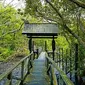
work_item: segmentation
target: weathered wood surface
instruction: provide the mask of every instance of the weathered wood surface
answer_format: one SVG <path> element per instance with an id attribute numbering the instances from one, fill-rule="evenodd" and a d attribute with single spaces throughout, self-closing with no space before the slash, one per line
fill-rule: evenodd
<path id="1" fill-rule="evenodd" d="M 57 71 L 58 71 L 66 85 L 75 85 L 73 83 L 62 70 L 58 67 L 52 59 L 48 57 L 47 53 L 46 52 L 46 56 L 49 61 L 50 63 L 51 61 L 51 63 L 54 67 L 54 69 L 55 67 Z"/>
<path id="2" fill-rule="evenodd" d="M 25 81 L 24 85 L 49 85 L 49 79 L 47 75 L 46 69 L 45 60 L 46 59 L 45 56 L 45 52 L 42 52 L 39 57 L 39 58 L 34 60 L 33 64 L 33 68 L 30 74 L 30 76 L 29 74 Z"/>

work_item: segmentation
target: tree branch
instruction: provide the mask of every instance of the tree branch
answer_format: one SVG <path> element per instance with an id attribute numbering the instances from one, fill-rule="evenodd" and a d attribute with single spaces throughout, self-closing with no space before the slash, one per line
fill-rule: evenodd
<path id="1" fill-rule="evenodd" d="M 85 3 L 81 1 L 75 0 L 68 0 L 70 1 L 76 4 L 76 5 L 85 9 Z"/>
<path id="2" fill-rule="evenodd" d="M 16 33 L 16 32 L 20 31 L 24 23 L 21 24 L 19 29 L 13 30 L 3 34 L 4 35 L 0 36 L 0 40 L 1 39 L 8 34 L 12 33 Z"/>
<path id="3" fill-rule="evenodd" d="M 48 2 L 49 4 L 56 12 L 62 20 L 64 20 L 61 14 L 60 13 L 57 9 L 57 8 L 54 7 L 52 3 L 51 3 L 47 0 L 46 0 L 47 4 Z"/>
<path id="4" fill-rule="evenodd" d="M 63 26 L 65 29 L 66 30 L 74 37 L 79 41 L 77 42 L 80 42 L 85 48 L 85 44 L 80 37 L 76 34 L 67 26 L 63 17 L 59 11 L 58 12 L 57 8 L 54 7 L 52 3 L 47 0 L 46 0 L 47 4 L 48 2 L 50 6 L 54 9 L 61 19 L 63 23 Z"/>
<path id="5" fill-rule="evenodd" d="M 65 36 L 67 43 L 68 41 L 69 46 L 71 44 L 68 39 L 65 33 L 67 32 L 63 32 L 64 38 Z M 63 29 L 63 31 L 64 31 L 64 30 Z"/>

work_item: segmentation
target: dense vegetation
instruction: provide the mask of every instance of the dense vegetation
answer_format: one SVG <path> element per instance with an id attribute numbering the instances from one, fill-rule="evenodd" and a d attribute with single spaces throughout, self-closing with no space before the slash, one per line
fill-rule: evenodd
<path id="1" fill-rule="evenodd" d="M 58 24 L 59 29 L 63 30 L 62 31 L 58 38 L 56 39 L 56 43 L 58 47 L 62 48 L 67 49 L 70 47 L 72 47 L 76 44 L 74 43 L 78 43 L 79 47 L 79 58 L 80 62 L 79 64 L 83 66 L 81 67 L 84 67 L 85 57 L 85 23 L 85 1 L 83 0 L 25 0 L 26 4 L 26 7 L 23 12 L 23 9 L 18 9 L 18 11 L 14 8 L 10 6 L 5 7 L 4 8 L 2 4 L 0 4 L 0 59 L 5 59 L 11 55 L 12 54 L 18 52 L 26 52 L 27 54 L 28 45 L 28 41 L 26 37 L 22 36 L 21 31 L 22 33 L 23 23 L 27 21 L 27 22 L 32 23 L 43 23 L 41 22 L 48 23 L 54 23 Z M 46 40 L 38 40 L 40 41 L 35 40 L 36 45 L 43 46 L 44 44 L 43 42 Z M 51 45 L 51 41 L 47 40 L 48 48 L 50 51 L 51 49 L 51 47 L 48 47 Z M 82 62 L 83 64 L 80 63 Z"/>
<path id="2" fill-rule="evenodd" d="M 58 46 L 63 47 L 66 49 L 69 47 L 74 47 L 75 43 L 78 43 L 79 47 L 79 56 L 80 62 L 84 62 L 83 63 L 85 62 L 84 58 L 85 60 L 85 38 L 84 40 L 85 34 L 85 11 L 84 13 L 85 9 L 85 1 L 83 0 L 41 0 L 43 1 L 37 0 L 38 1 L 32 0 L 25 0 L 26 2 L 25 14 L 27 15 L 29 14 L 34 17 L 38 19 L 41 19 L 43 22 L 54 23 L 58 24 L 60 30 L 61 28 L 62 32 L 58 38 L 56 43 L 57 43 Z M 62 36 L 64 37 L 59 37 Z M 64 42 L 61 42 L 62 41 Z"/>
<path id="3" fill-rule="evenodd" d="M 17 53 L 17 54 L 21 52 L 25 52 L 25 51 L 27 48 L 27 42 L 26 44 L 27 40 L 27 39 L 24 38 L 21 33 L 21 30 L 23 26 L 23 21 L 21 20 L 23 16 L 22 16 L 16 12 L 18 11 L 16 10 L 12 7 L 11 6 L 3 7 L 2 3 L 1 5 L 0 3 L 0 60 L 2 60 L 6 59 L 12 55 L 13 54 Z"/>

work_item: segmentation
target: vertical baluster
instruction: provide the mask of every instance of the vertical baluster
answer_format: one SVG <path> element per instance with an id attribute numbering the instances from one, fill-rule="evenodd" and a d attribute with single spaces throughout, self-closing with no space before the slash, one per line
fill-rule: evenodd
<path id="1" fill-rule="evenodd" d="M 37 48 L 37 59 L 39 55 L 39 50 Z"/>
<path id="2" fill-rule="evenodd" d="M 28 62 L 27 69 L 28 70 L 27 74 L 31 73 L 30 72 L 29 69 L 30 71 L 29 64 L 30 63 L 28 58 Z"/>
<path id="3" fill-rule="evenodd" d="M 65 61 L 64 50 L 63 51 L 63 70 L 65 73 Z"/>
<path id="4" fill-rule="evenodd" d="M 58 63 L 59 59 L 58 57 L 59 55 L 59 50 L 58 48 L 57 59 L 57 65 L 59 65 L 59 61 Z"/>
<path id="5" fill-rule="evenodd" d="M 60 47 L 59 49 L 59 68 L 60 66 Z"/>
<path id="6" fill-rule="evenodd" d="M 62 49 L 62 70 L 64 70 L 64 66 L 63 57 L 63 47 Z"/>
<path id="7" fill-rule="evenodd" d="M 45 41 L 45 50 L 47 53 L 47 41 Z"/>
<path id="8" fill-rule="evenodd" d="M 67 51 L 66 49 L 66 54 L 65 65 L 65 72 L 67 75 Z"/>
<path id="9" fill-rule="evenodd" d="M 29 43 L 29 50 L 31 54 L 32 51 L 32 36 L 30 36 Z"/>
<path id="10" fill-rule="evenodd" d="M 60 77 L 60 73 L 58 74 L 59 76 L 59 85 L 61 85 Z"/>
<path id="11" fill-rule="evenodd" d="M 21 81 L 20 85 L 23 85 L 24 73 L 24 60 L 21 64 Z"/>
<path id="12" fill-rule="evenodd" d="M 9 85 L 12 85 L 12 71 L 7 77 L 8 81 L 9 79 L 10 81 Z"/>
<path id="13" fill-rule="evenodd" d="M 78 44 L 76 44 L 75 47 L 75 85 L 78 85 L 78 79 L 77 75 L 78 65 Z"/>
<path id="14" fill-rule="evenodd" d="M 50 68 L 51 76 L 51 85 L 53 85 L 53 77 L 52 68 L 52 64 Z"/>
<path id="15" fill-rule="evenodd" d="M 48 57 L 47 60 L 47 70 L 49 65 Z"/>
<path id="16" fill-rule="evenodd" d="M 56 60 L 58 66 L 58 50 L 56 54 Z"/>
<path id="17" fill-rule="evenodd" d="M 67 73 L 67 57 L 66 59 L 66 75 Z"/>
<path id="18" fill-rule="evenodd" d="M 35 52 L 33 52 L 33 61 L 35 58 Z"/>
<path id="19" fill-rule="evenodd" d="M 65 73 L 65 59 L 63 57 L 63 70 Z"/>
<path id="20" fill-rule="evenodd" d="M 72 71 L 71 73 L 72 64 L 71 59 L 72 61 L 71 56 L 72 58 L 72 52 L 70 48 L 70 80 L 72 77 Z"/>
<path id="21" fill-rule="evenodd" d="M 29 60 L 30 66 L 32 69 L 32 56 L 31 54 Z"/>
<path id="22" fill-rule="evenodd" d="M 57 60 L 58 62 L 57 63 L 59 67 L 59 48 L 58 50 Z"/>

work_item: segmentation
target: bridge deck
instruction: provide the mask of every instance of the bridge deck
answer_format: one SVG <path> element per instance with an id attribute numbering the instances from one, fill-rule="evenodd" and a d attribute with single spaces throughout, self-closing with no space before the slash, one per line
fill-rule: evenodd
<path id="1" fill-rule="evenodd" d="M 42 52 L 39 57 L 39 58 L 34 60 L 33 64 L 33 68 L 30 74 L 26 79 L 24 85 L 49 85 L 49 79 L 46 72 L 45 58 L 45 52 Z"/>

